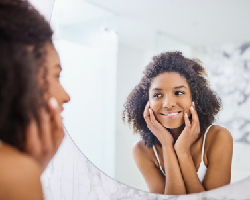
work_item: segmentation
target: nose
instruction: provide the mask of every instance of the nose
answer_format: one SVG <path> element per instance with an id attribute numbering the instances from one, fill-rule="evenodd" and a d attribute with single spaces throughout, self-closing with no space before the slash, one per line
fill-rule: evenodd
<path id="1" fill-rule="evenodd" d="M 163 100 L 163 107 L 170 108 L 177 106 L 176 105 L 176 99 L 171 95 L 166 95 L 164 99 Z"/>
<path id="2" fill-rule="evenodd" d="M 68 103 L 70 101 L 70 97 L 68 93 L 64 90 L 64 103 Z"/>

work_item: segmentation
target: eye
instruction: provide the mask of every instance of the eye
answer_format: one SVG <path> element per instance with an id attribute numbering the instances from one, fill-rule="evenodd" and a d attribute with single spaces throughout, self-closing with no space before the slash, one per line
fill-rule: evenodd
<path id="1" fill-rule="evenodd" d="M 182 91 L 177 91 L 176 90 L 175 95 L 179 95 L 186 94 Z"/>
<path id="2" fill-rule="evenodd" d="M 162 97 L 162 94 L 157 93 L 152 96 L 154 97 Z"/>

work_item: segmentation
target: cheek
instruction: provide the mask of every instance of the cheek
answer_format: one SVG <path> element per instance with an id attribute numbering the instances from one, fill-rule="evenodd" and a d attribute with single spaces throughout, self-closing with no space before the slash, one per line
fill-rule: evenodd
<path id="1" fill-rule="evenodd" d="M 155 101 L 154 99 L 149 99 L 149 103 L 150 107 L 153 111 L 157 111 L 155 110 L 159 109 L 160 104 L 159 101 Z"/>
<path id="2" fill-rule="evenodd" d="M 59 89 L 57 85 L 58 85 L 56 80 L 50 79 L 48 82 L 48 89 L 50 96 L 52 96 L 56 98 L 57 99 Z"/>
<path id="3" fill-rule="evenodd" d="M 190 115 L 190 108 L 192 104 L 193 103 L 190 103 L 186 104 L 184 108 L 184 112 L 188 114 L 189 117 Z"/>

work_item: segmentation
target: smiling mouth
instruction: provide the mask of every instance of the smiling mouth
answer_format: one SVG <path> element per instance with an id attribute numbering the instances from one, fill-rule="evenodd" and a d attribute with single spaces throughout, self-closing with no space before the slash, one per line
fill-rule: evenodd
<path id="1" fill-rule="evenodd" d="M 182 111 L 176 111 L 178 112 L 164 113 L 166 114 L 160 113 L 165 119 L 169 120 L 173 120 L 177 118 Z"/>
<path id="2" fill-rule="evenodd" d="M 179 112 L 174 112 L 166 114 L 160 113 L 162 115 L 167 117 L 179 115 L 177 114 L 181 113 L 181 111 L 177 111 Z"/>

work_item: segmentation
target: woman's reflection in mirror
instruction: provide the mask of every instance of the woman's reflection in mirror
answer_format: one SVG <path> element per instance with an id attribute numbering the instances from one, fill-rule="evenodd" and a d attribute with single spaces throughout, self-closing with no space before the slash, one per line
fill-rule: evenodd
<path id="1" fill-rule="evenodd" d="M 124 105 L 123 120 L 133 127 L 133 132 L 141 134 L 141 140 L 136 143 L 133 148 L 133 156 L 136 164 L 146 182 L 150 192 L 170 195 L 196 193 L 206 191 L 226 185 L 230 183 L 231 175 L 231 166 L 233 150 L 233 138 L 228 130 L 218 125 L 212 125 L 216 114 L 220 111 L 221 105 L 220 100 L 210 88 L 205 70 L 199 61 L 186 58 L 179 52 L 167 52 L 153 57 L 153 61 L 147 65 L 142 78 L 138 85 L 130 93 Z"/>

